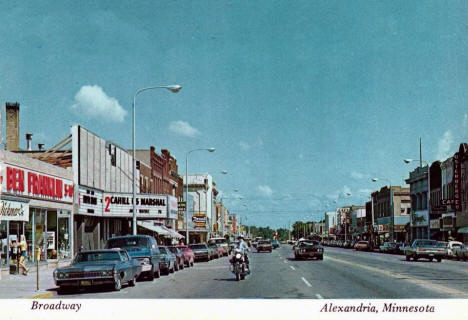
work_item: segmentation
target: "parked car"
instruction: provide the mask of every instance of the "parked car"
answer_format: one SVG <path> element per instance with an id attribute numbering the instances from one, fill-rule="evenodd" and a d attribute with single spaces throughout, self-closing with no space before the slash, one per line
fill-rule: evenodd
<path id="1" fill-rule="evenodd" d="M 280 247 L 280 242 L 277 240 L 273 240 L 271 244 L 272 244 L 272 248 L 275 249 Z"/>
<path id="2" fill-rule="evenodd" d="M 199 261 L 202 260 L 207 261 L 211 260 L 211 251 L 206 244 L 190 244 L 189 246 L 192 250 L 194 253 L 195 257 L 195 261 Z"/>
<path id="3" fill-rule="evenodd" d="M 168 250 L 172 252 L 176 257 L 175 271 L 178 271 L 185 268 L 184 267 L 185 261 L 184 256 L 181 250 L 174 246 L 167 246 Z"/>
<path id="4" fill-rule="evenodd" d="M 87 287 L 97 285 L 112 285 L 114 290 L 119 291 L 124 283 L 128 283 L 130 287 L 136 285 L 136 280 L 141 273 L 142 267 L 139 261 L 131 258 L 125 250 L 121 249 L 101 249 L 97 250 L 82 251 L 77 254 L 69 266 L 55 269 L 53 275 L 56 285 L 59 286 L 59 293 L 62 293 L 72 288 Z"/>
<path id="5" fill-rule="evenodd" d="M 458 248 L 463 246 L 463 243 L 458 241 L 449 241 L 447 247 L 446 252 L 447 258 L 455 258 L 455 253 L 454 255 L 455 248 Z"/>
<path id="6" fill-rule="evenodd" d="M 108 249 L 116 248 L 125 249 L 131 258 L 139 261 L 142 267 L 141 277 L 145 277 L 152 281 L 154 277 L 159 278 L 160 276 L 160 267 L 159 269 L 160 254 L 157 242 L 154 237 L 146 235 L 128 235 L 124 236 L 119 236 L 108 239 L 105 247 Z"/>
<path id="7" fill-rule="evenodd" d="M 405 253 L 406 248 L 410 247 L 410 244 L 405 242 L 406 243 L 401 243 L 398 247 L 398 254 L 404 255 Z"/>
<path id="8" fill-rule="evenodd" d="M 212 259 L 214 258 L 218 259 L 220 256 L 218 248 L 216 244 L 214 243 L 210 244 L 208 244 L 208 247 L 211 251 L 211 255 Z"/>
<path id="9" fill-rule="evenodd" d="M 178 245 L 177 248 L 179 248 L 182 252 L 184 257 L 184 261 L 187 267 L 193 266 L 195 261 L 195 257 L 194 253 L 189 246 L 183 245 Z"/>
<path id="10" fill-rule="evenodd" d="M 161 272 L 163 272 L 167 275 L 174 272 L 175 270 L 176 260 L 176 256 L 165 246 L 159 246 L 160 254 L 161 254 L 160 267 Z"/>
<path id="11" fill-rule="evenodd" d="M 368 251 L 370 248 L 369 242 L 367 241 L 360 241 L 355 244 L 354 249 L 358 251 Z"/>
<path id="12" fill-rule="evenodd" d="M 257 245 L 257 252 L 265 251 L 272 252 L 272 245 L 270 241 L 268 240 L 259 240 L 259 241 Z"/>
<path id="13" fill-rule="evenodd" d="M 395 253 L 398 251 L 397 244 L 398 243 L 390 242 L 385 242 L 384 244 L 379 247 L 379 252 L 386 253 Z"/>
<path id="14" fill-rule="evenodd" d="M 224 246 L 220 244 L 216 244 L 217 248 L 218 248 L 218 252 L 220 257 L 227 256 L 228 254 L 225 247 Z"/>
<path id="15" fill-rule="evenodd" d="M 294 250 L 295 259 L 310 258 L 314 257 L 319 260 L 323 260 L 323 252 L 324 252 L 323 248 L 318 241 L 313 240 L 310 240 L 306 241 L 302 241 L 298 243 Z"/>
<path id="16" fill-rule="evenodd" d="M 228 255 L 229 247 L 226 239 L 222 237 L 219 237 L 215 238 L 211 238 L 208 242 L 208 244 L 212 244 L 213 243 L 217 245 L 217 246 L 221 246 L 224 250 L 223 251 L 226 256 Z M 249 243 L 249 239 L 245 239 L 246 242 Z"/>
<path id="17" fill-rule="evenodd" d="M 406 248 L 405 251 L 406 260 L 410 261 L 411 257 L 415 261 L 421 258 L 425 258 L 431 260 L 436 259 L 439 263 L 445 255 L 445 248 L 440 246 L 436 240 L 422 239 L 417 239 L 413 241 L 411 246 Z"/>
<path id="18" fill-rule="evenodd" d="M 463 245 L 459 247 L 456 247 L 452 250 L 454 250 L 454 258 L 458 260 L 464 260 L 464 261 L 468 260 L 468 246 L 464 245 L 466 244 L 461 244 Z"/>

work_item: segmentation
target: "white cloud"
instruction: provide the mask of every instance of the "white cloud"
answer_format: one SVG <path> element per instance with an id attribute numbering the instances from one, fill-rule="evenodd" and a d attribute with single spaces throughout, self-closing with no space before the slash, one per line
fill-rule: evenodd
<path id="1" fill-rule="evenodd" d="M 354 171 L 352 172 L 350 173 L 352 174 L 350 174 L 353 179 L 363 179 L 364 177 L 365 176 L 361 173 Z"/>
<path id="2" fill-rule="evenodd" d="M 251 147 L 248 143 L 241 141 L 239 143 L 240 148 L 244 151 L 248 151 Z"/>
<path id="3" fill-rule="evenodd" d="M 258 189 L 261 194 L 265 196 L 270 197 L 272 195 L 273 191 L 268 185 L 261 185 L 257 187 L 259 188 Z"/>
<path id="4" fill-rule="evenodd" d="M 114 97 L 110 97 L 104 92 L 102 88 L 96 85 L 90 86 L 86 85 L 81 87 L 81 88 L 75 96 L 75 102 L 71 107 L 75 112 L 96 118 L 101 121 L 119 122 L 123 122 L 127 113 Z"/>
<path id="5" fill-rule="evenodd" d="M 188 122 L 180 121 L 174 121 L 169 124 L 169 130 L 174 133 L 182 136 L 189 137 L 194 137 L 200 134 L 199 130 L 191 126 Z"/>
<path id="6" fill-rule="evenodd" d="M 453 137 L 451 130 L 447 130 L 444 134 L 439 140 L 438 144 L 438 148 L 437 159 L 441 160 L 445 160 L 445 159 L 450 157 L 451 155 L 450 153 L 453 147 L 454 140 Z"/>

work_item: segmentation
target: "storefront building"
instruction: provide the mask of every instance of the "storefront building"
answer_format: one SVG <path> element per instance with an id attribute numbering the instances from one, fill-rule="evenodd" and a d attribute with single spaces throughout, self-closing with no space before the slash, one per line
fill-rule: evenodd
<path id="1" fill-rule="evenodd" d="M 428 174 L 429 166 L 424 167 L 418 167 L 409 173 L 409 178 L 405 180 L 410 186 L 411 210 L 410 226 L 411 230 L 411 235 L 409 240 L 411 241 L 415 239 L 430 239 L 430 229 L 428 201 Z"/>
<path id="2" fill-rule="evenodd" d="M 35 254 L 39 250 L 40 261 L 72 258 L 72 245 L 71 216 L 73 205 L 74 186 L 71 171 L 16 153 L 8 151 L 2 151 L 0 161 L 0 180 L 1 184 L 0 213 L 1 263 L 6 266 L 10 261 L 9 241 L 19 241 L 22 234 L 26 237 L 27 245 L 27 253 L 26 262 L 31 263 L 35 261 Z"/>
<path id="3" fill-rule="evenodd" d="M 460 172 L 460 194 L 461 210 L 457 214 L 456 222 L 457 232 L 457 239 L 462 242 L 468 245 L 468 143 L 462 143 L 459 148 Z"/>
<path id="4" fill-rule="evenodd" d="M 73 180 L 76 186 L 77 211 L 74 217 L 75 249 L 102 249 L 109 238 L 119 235 L 132 234 L 133 206 L 132 182 L 133 158 L 126 150 L 111 141 L 107 141 L 80 126 L 72 126 L 72 156 Z M 175 230 L 175 221 L 177 217 L 177 198 L 166 194 L 141 193 L 151 191 L 150 184 L 140 170 L 148 167 L 141 162 L 135 173 L 137 183 L 137 219 L 150 221 L 154 224 L 159 224 L 171 230 Z"/>

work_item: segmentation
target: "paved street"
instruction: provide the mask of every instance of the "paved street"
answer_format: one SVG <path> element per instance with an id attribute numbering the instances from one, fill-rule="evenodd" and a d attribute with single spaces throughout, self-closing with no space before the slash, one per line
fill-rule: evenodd
<path id="1" fill-rule="evenodd" d="M 468 262 L 442 260 L 442 263 L 424 261 L 412 262 L 405 261 L 404 256 L 374 253 L 326 247 L 323 261 L 294 261 L 292 246 L 284 245 L 270 253 L 258 253 L 254 252 L 250 254 L 252 270 L 253 274 L 243 281 L 236 282 L 229 270 L 228 258 L 223 258 L 209 262 L 196 263 L 193 268 L 185 269 L 152 282 L 140 281 L 135 288 L 125 286 L 120 293 L 98 289 L 90 290 L 59 296 L 54 288 L 49 289 L 54 298 L 159 298 L 244 298 L 293 298 L 331 299 L 338 298 L 350 299 L 365 298 L 468 298 Z"/>

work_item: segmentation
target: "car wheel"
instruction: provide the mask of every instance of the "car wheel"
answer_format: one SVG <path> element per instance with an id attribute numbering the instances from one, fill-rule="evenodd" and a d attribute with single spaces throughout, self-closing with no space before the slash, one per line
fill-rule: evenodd
<path id="1" fill-rule="evenodd" d="M 128 282 L 129 286 L 131 287 L 135 287 L 136 285 L 136 280 L 137 276 L 134 276 L 133 279 Z"/>
<path id="2" fill-rule="evenodd" d="M 241 274 L 240 277 L 241 280 L 244 280 L 245 279 L 245 275 L 243 274 Z"/>
<path id="3" fill-rule="evenodd" d="M 181 270 L 183 270 L 185 266 L 185 264 L 183 260 L 182 263 L 180 267 Z"/>
<path id="4" fill-rule="evenodd" d="M 191 267 L 195 266 L 194 265 L 194 260 L 192 260 L 191 263 Z"/>
<path id="5" fill-rule="evenodd" d="M 174 267 L 175 271 L 179 271 L 179 264 L 176 260 L 176 264 L 175 262 Z"/>
<path id="6" fill-rule="evenodd" d="M 415 255 L 414 257 L 413 255 L 413 260 L 416 261 L 418 261 L 418 257 Z"/>
<path id="7" fill-rule="evenodd" d="M 429 261 L 432 262 L 433 260 L 432 256 L 430 259 L 429 257 Z"/>
<path id="8" fill-rule="evenodd" d="M 323 260 L 323 255 L 321 256 L 320 257 L 319 255 L 318 260 Z"/>
<path id="9" fill-rule="evenodd" d="M 69 287 L 64 286 L 60 286 L 57 290 L 57 293 L 60 295 L 66 294 L 71 292 L 71 288 Z"/>
<path id="10" fill-rule="evenodd" d="M 119 277 L 115 280 L 114 285 L 114 291 L 120 291 L 122 283 L 121 282 L 121 278 Z"/>
<path id="11" fill-rule="evenodd" d="M 410 261 L 410 256 L 408 255 L 406 255 L 406 261 Z"/>
<path id="12" fill-rule="evenodd" d="M 295 259 L 295 260 L 299 260 L 299 256 L 296 254 L 294 255 Z"/>
<path id="13" fill-rule="evenodd" d="M 439 257 L 438 259 L 437 257 L 437 262 L 439 262 L 440 263 L 442 259 Z M 431 258 L 431 260 L 432 260 L 432 259 Z"/>

